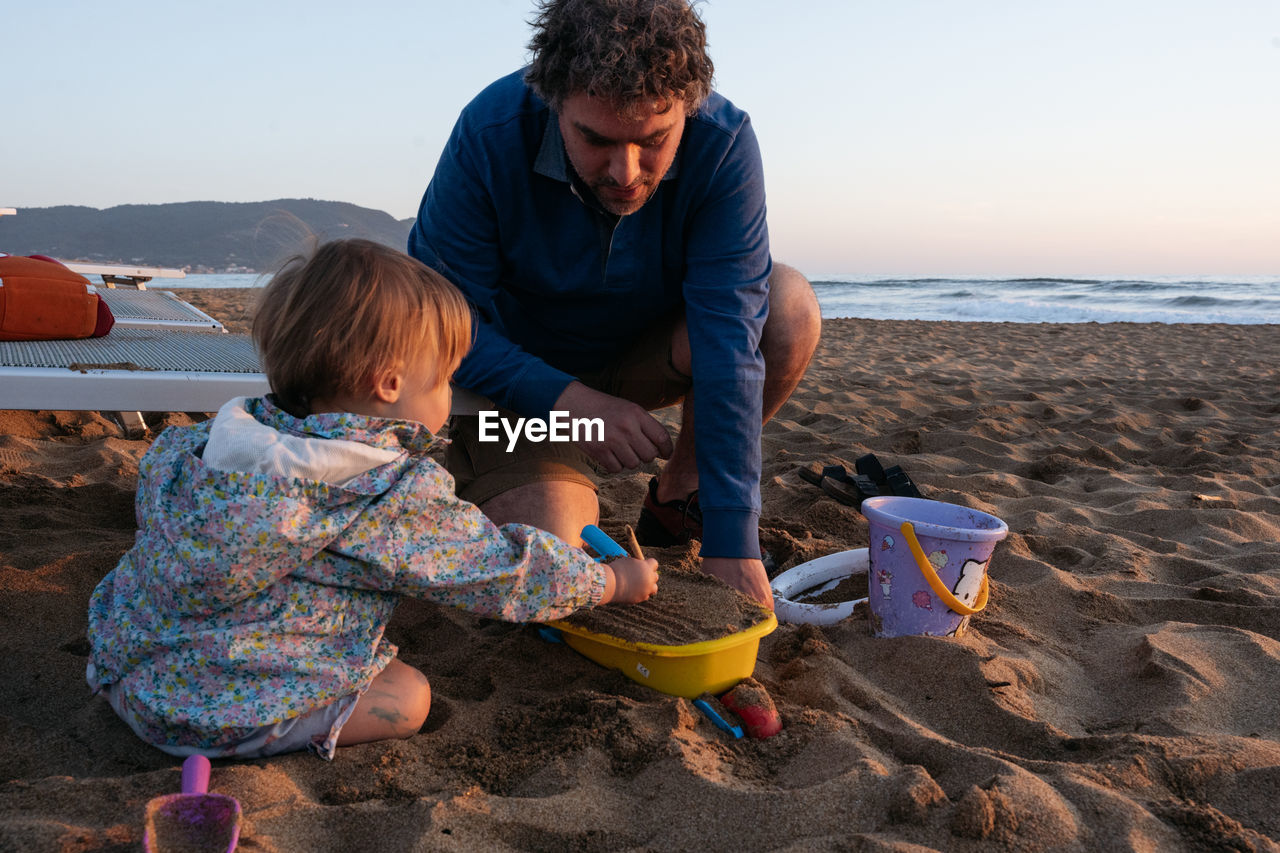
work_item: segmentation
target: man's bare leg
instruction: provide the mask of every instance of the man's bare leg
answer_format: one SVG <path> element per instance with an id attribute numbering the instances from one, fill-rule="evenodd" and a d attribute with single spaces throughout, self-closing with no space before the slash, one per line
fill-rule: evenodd
<path id="1" fill-rule="evenodd" d="M 767 422 L 789 398 L 803 377 L 815 351 L 821 334 L 820 308 L 811 286 L 801 273 L 788 265 L 776 264 L 770 280 L 769 313 L 762 335 L 760 347 L 765 360 L 766 372 L 762 403 L 763 422 Z M 685 498 L 698 487 L 695 453 L 696 433 L 691 393 L 683 402 L 680 429 L 672 456 L 663 467 L 657 490 L 657 499 L 661 502 Z M 675 368 L 689 375 L 692 371 L 687 326 L 682 321 L 673 333 L 672 360 Z"/>
<path id="2" fill-rule="evenodd" d="M 763 421 L 768 422 L 789 398 L 802 379 L 820 340 L 822 323 L 819 304 L 811 285 L 798 270 L 783 264 L 776 264 L 770 280 L 770 314 L 764 327 L 760 347 L 766 363 L 765 387 L 763 393 Z"/>
<path id="3" fill-rule="evenodd" d="M 594 490 L 583 484 L 570 481 L 546 481 L 521 486 L 496 496 L 480 505 L 481 510 L 497 525 L 516 522 L 530 525 L 550 532 L 573 545 L 581 545 L 580 533 L 585 525 L 597 523 L 599 512 L 598 499 Z"/>

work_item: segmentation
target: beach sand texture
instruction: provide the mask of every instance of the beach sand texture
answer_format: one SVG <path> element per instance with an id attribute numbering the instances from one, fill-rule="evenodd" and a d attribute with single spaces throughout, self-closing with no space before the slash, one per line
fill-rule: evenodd
<path id="1" fill-rule="evenodd" d="M 755 675 L 777 703 L 785 729 L 771 740 L 731 740 L 685 700 L 662 695 L 540 638 L 533 628 L 496 623 L 413 600 L 402 603 L 389 630 L 404 659 L 429 675 L 434 705 L 423 731 L 409 740 L 342 749 L 331 764 L 304 753 L 242 763 L 214 762 L 211 790 L 237 797 L 244 809 L 242 851 L 624 850 L 1081 851 L 1280 850 L 1280 326 L 1030 325 L 831 320 L 804 383 L 764 432 L 763 525 L 782 567 L 867 543 L 865 520 L 795 474 L 808 462 L 851 464 L 867 451 L 904 467 L 929 495 L 1003 517 L 1012 531 L 992 557 L 990 604 L 961 639 L 872 639 L 863 615 L 826 627 L 783 625 L 762 640 Z M 92 588 L 133 542 L 136 465 L 147 446 L 98 413 L 0 412 L 0 737 L 0 851 L 123 851 L 140 849 L 145 802 L 179 789 L 179 761 L 142 744 L 84 684 L 86 604 Z M 636 519 L 649 471 L 609 479 L 602 488 L 602 527 L 617 539 Z M 182 292 L 200 307 L 240 328 L 251 312 L 252 291 Z M 191 422 L 188 415 L 170 413 L 152 424 Z"/>

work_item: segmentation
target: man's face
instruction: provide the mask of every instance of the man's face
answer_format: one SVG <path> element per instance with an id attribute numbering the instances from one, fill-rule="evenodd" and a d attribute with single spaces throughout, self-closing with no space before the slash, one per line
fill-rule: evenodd
<path id="1" fill-rule="evenodd" d="M 682 136 L 685 117 L 682 104 L 672 104 L 663 113 L 649 108 L 637 119 L 621 118 L 611 101 L 579 93 L 564 100 L 559 111 L 559 124 L 568 157 L 575 171 L 587 185 L 605 210 L 616 215 L 627 215 L 638 211 L 652 195 L 673 161 Z"/>

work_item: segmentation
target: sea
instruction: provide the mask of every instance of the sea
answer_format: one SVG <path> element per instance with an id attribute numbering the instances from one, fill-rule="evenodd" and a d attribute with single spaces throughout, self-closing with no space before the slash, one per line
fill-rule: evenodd
<path id="1" fill-rule="evenodd" d="M 1280 276 L 1169 276 L 1090 278 L 1020 277 L 1000 278 L 973 276 L 935 277 L 891 277 L 868 275 L 835 275 L 812 278 L 824 318 L 902 319 L 1032 323 L 1189 323 L 1280 324 Z M 200 274 L 179 281 L 154 280 L 151 287 L 241 288 L 262 286 L 270 277 L 252 274 Z"/>

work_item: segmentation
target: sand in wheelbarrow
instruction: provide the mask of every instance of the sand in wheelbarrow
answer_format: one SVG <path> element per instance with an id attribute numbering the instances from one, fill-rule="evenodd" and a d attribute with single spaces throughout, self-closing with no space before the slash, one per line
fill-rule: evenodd
<path id="1" fill-rule="evenodd" d="M 578 611 L 562 621 L 587 630 L 627 641 L 663 645 L 682 645 L 718 639 L 740 632 L 768 619 L 771 612 L 719 579 L 700 571 L 696 541 L 689 546 L 665 549 L 646 549 L 646 556 L 659 560 L 660 570 L 657 593 L 647 601 L 634 604 L 611 604 Z"/>

